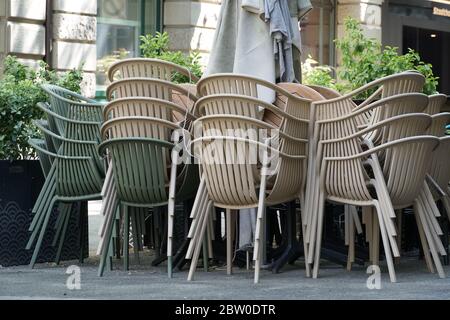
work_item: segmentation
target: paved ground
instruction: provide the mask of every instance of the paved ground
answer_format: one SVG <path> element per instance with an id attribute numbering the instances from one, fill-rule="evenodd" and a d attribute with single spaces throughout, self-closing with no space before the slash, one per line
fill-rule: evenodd
<path id="1" fill-rule="evenodd" d="M 90 258 L 81 268 L 81 290 L 68 290 L 65 284 L 69 275 L 65 274 L 67 266 L 78 261 L 67 262 L 60 266 L 45 264 L 38 265 L 36 269 L 31 270 L 27 267 L 14 267 L 0 269 L 0 299 L 166 299 L 333 299 L 450 299 L 450 278 L 440 279 L 434 274 L 426 272 L 423 262 L 412 260 L 404 260 L 397 268 L 398 283 L 389 283 L 386 269 L 382 268 L 381 290 L 369 290 L 366 286 L 367 275 L 363 267 L 355 267 L 353 271 L 347 272 L 341 267 L 324 262 L 319 279 L 311 279 L 305 278 L 301 262 L 287 268 L 281 274 L 273 274 L 267 271 L 262 271 L 260 284 L 253 285 L 253 272 L 239 269 L 231 276 L 227 276 L 222 268 L 205 273 L 199 267 L 195 281 L 186 282 L 187 271 L 176 272 L 173 279 L 167 279 L 164 266 L 151 268 L 149 262 L 152 257 L 148 253 L 139 266 L 132 261 L 132 271 L 128 272 L 121 271 L 121 264 L 117 265 L 113 271 L 106 272 L 105 276 L 100 279 L 97 275 L 98 258 Z M 450 275 L 450 267 L 446 266 L 446 272 Z"/>

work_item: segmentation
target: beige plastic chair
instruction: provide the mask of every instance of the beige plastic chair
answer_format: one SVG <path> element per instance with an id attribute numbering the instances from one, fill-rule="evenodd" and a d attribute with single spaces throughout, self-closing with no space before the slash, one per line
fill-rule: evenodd
<path id="1" fill-rule="evenodd" d="M 359 132 L 358 119 L 362 114 L 373 112 L 373 110 L 380 110 L 379 115 L 388 118 L 397 114 L 402 114 L 410 112 L 421 112 L 426 106 L 428 101 L 426 95 L 414 93 L 412 94 L 404 94 L 382 99 L 357 110 L 343 115 L 339 117 L 332 117 L 336 113 L 329 109 L 336 108 L 333 100 L 320 101 L 313 103 L 313 107 L 318 106 L 316 112 L 321 108 L 325 111 L 330 111 L 328 114 L 324 112 L 319 114 L 324 120 L 317 120 L 312 131 L 315 135 L 310 139 L 317 147 L 310 147 L 307 189 L 306 188 L 305 218 L 303 222 L 306 229 L 304 240 L 309 246 L 315 242 L 313 231 L 316 229 L 318 216 L 315 214 L 317 206 L 315 202 L 318 198 L 318 185 L 320 170 L 321 159 L 317 149 L 319 141 L 342 138 Z M 381 135 L 381 131 L 372 126 L 373 130 L 365 131 L 365 135 L 360 139 L 374 137 L 376 132 L 378 137 Z M 307 263 L 313 263 L 313 253 L 307 249 Z M 395 229 L 389 228 L 390 241 L 394 243 Z M 387 221 L 385 222 L 391 224 L 391 222 Z"/>
<path id="2" fill-rule="evenodd" d="M 433 141 L 432 145 L 427 147 L 421 144 L 422 138 L 417 138 L 416 133 L 423 133 L 431 121 L 430 117 L 424 114 L 409 114 L 393 117 L 347 137 L 321 141 L 319 146 L 321 159 L 324 159 L 320 168 L 321 179 L 319 197 L 317 230 L 313 230 L 312 235 L 316 238 L 314 242 L 315 247 L 308 246 L 314 253 L 314 263 L 313 276 L 317 278 L 320 259 L 320 249 L 322 233 L 323 215 L 323 203 L 324 199 L 341 203 L 359 206 L 373 206 L 376 210 L 391 281 L 395 283 L 396 279 L 393 263 L 392 256 L 400 256 L 395 239 L 395 226 L 392 221 L 395 216 L 394 208 L 400 207 L 407 202 L 411 205 L 419 193 L 425 177 L 427 161 L 426 157 L 439 142 L 435 137 L 430 136 L 423 139 Z M 367 131 L 387 129 L 388 134 L 399 133 L 407 137 L 387 142 L 363 152 L 361 148 L 361 139 Z M 390 168 L 383 171 L 380 167 L 379 155 L 385 156 L 384 168 Z M 370 176 L 364 167 L 364 162 L 371 166 L 374 176 Z M 376 201 L 372 196 L 367 186 L 372 186 L 377 196 Z M 405 168 L 411 158 L 416 160 L 415 164 Z M 336 159 L 347 159 L 347 161 L 335 162 Z"/>
<path id="3" fill-rule="evenodd" d="M 202 180 L 193 210 L 193 221 L 189 235 L 191 242 L 188 251 L 187 258 L 192 258 L 191 267 L 188 280 L 192 280 L 196 266 L 204 230 L 212 205 L 227 209 L 227 220 L 230 221 L 230 210 L 258 207 L 254 254 L 255 266 L 255 283 L 259 281 L 261 247 L 260 242 L 262 230 L 264 206 L 268 204 L 276 204 L 297 198 L 303 184 L 305 168 L 305 155 L 307 140 L 297 138 L 289 134 L 290 130 L 295 133 L 295 124 L 299 127 L 304 126 L 309 120 L 294 117 L 280 110 L 274 106 L 252 97 L 227 94 L 217 94 L 201 98 L 196 105 L 196 113 L 207 115 L 195 121 L 201 128 L 201 137 L 194 140 L 193 143 L 200 143 L 194 151 L 201 161 Z M 259 158 L 260 167 L 245 157 L 256 146 L 280 157 L 279 161 L 275 163 L 275 172 L 269 179 L 266 172 L 269 168 L 264 165 L 264 161 Z M 293 129 L 282 131 L 271 125 L 260 120 L 255 116 L 260 108 L 271 110 L 284 117 L 281 121 Z M 279 142 L 276 149 L 269 147 L 262 142 L 258 134 L 260 129 L 266 130 L 269 137 L 273 138 L 272 142 Z M 208 151 L 216 153 L 220 158 L 216 163 L 212 161 Z M 227 129 L 232 129 L 231 134 Z"/>
<path id="4" fill-rule="evenodd" d="M 424 77 L 420 74 L 416 72 L 404 72 L 376 80 L 354 91 L 336 98 L 320 101 L 312 102 L 310 119 L 311 123 L 309 134 L 310 139 L 308 155 L 308 167 L 306 197 L 308 201 L 305 208 L 305 214 L 303 224 L 306 229 L 306 241 L 309 245 L 310 234 L 311 228 L 307 227 L 313 225 L 316 218 L 314 214 L 314 199 L 318 196 L 313 194 L 316 193 L 319 176 L 316 166 L 321 161 L 317 158 L 317 147 L 320 140 L 334 138 L 342 137 L 355 132 L 371 124 L 374 124 L 387 116 L 379 113 L 376 108 L 367 107 L 372 103 L 376 106 L 378 105 L 372 101 L 378 97 L 385 98 L 400 93 L 421 91 L 424 83 Z M 328 129 L 323 129 L 319 126 L 315 125 L 316 121 L 331 119 L 351 114 L 355 112 L 354 122 L 351 127 L 351 131 L 340 131 L 332 126 Z M 352 99 L 362 93 L 374 91 L 364 102 L 357 106 Z M 313 258 L 311 254 L 305 253 L 310 258 L 306 259 L 311 263 Z M 418 112 L 413 110 L 407 110 L 403 112 Z M 309 275 L 307 267 L 307 277 Z"/>
<path id="5" fill-rule="evenodd" d="M 187 77 L 192 82 L 197 82 L 199 79 L 186 68 L 170 62 L 158 59 L 144 58 L 131 58 L 121 60 L 111 65 L 108 71 L 108 78 L 110 82 L 122 79 L 138 77 L 149 78 L 153 78 L 171 81 L 173 80 L 174 75 L 179 74 Z"/>

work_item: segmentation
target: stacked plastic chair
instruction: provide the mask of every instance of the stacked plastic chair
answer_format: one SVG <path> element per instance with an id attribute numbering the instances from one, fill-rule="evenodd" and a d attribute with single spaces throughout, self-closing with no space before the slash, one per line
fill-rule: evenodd
<path id="1" fill-rule="evenodd" d="M 47 121 L 39 120 L 34 122 L 44 135 L 44 140 L 29 139 L 29 143 L 35 148 L 40 156 L 46 178 L 45 182 L 33 209 L 34 217 L 30 226 L 31 235 L 26 249 L 30 249 L 36 243 L 30 265 L 34 267 L 54 205 L 59 202 L 59 215 L 56 221 L 56 234 L 53 244 L 60 238 L 56 261 L 59 261 L 71 211 L 71 203 L 96 199 L 100 199 L 100 192 L 103 182 L 103 165 L 97 154 L 97 149 L 100 139 L 100 127 L 102 120 L 102 105 L 68 90 L 52 85 L 44 85 L 43 88 L 49 96 L 50 104 L 39 103 L 38 107 L 42 109 L 47 117 Z M 84 254 L 81 250 L 80 261 Z M 52 164 L 49 170 L 47 164 Z"/>
<path id="2" fill-rule="evenodd" d="M 231 210 L 246 208 L 258 208 L 253 259 L 255 263 L 255 283 L 259 282 L 262 248 L 262 232 L 264 224 L 264 211 L 266 205 L 284 203 L 302 197 L 304 185 L 310 100 L 300 98 L 273 84 L 257 78 L 232 74 L 217 74 L 201 79 L 196 87 L 201 98 L 195 105 L 195 115 L 202 116 L 196 122 L 202 135 L 192 142 L 198 144 L 194 153 L 199 157 L 202 177 L 192 212 L 193 222 L 188 236 L 191 240 L 186 258 L 192 259 L 188 280 L 192 280 L 197 265 L 197 261 L 205 232 L 211 220 L 210 212 L 214 206 L 226 209 L 227 237 L 227 273 L 231 273 L 232 237 Z M 253 147 L 261 147 L 264 154 L 280 157 L 273 164 L 273 171 L 269 176 L 267 158 L 258 158 L 259 166 L 247 158 Z M 258 93 L 262 90 L 272 90 L 275 97 L 281 98 L 278 106 L 258 99 Z M 212 148 L 220 155 L 225 155 L 218 163 L 212 163 L 209 155 L 203 152 Z M 265 142 L 259 141 L 262 137 L 258 134 L 261 130 L 270 132 Z M 277 141 L 276 148 L 268 143 Z M 232 157 L 241 154 L 243 159 Z"/>
<path id="3" fill-rule="evenodd" d="M 366 238 L 369 242 L 371 261 L 378 265 L 378 232 L 381 232 L 385 254 L 388 265 L 391 281 L 396 281 L 391 251 L 397 258 L 400 254 L 396 240 L 397 232 L 393 220 L 396 216 L 394 210 L 413 205 L 421 195 L 427 164 L 423 159 L 423 155 L 432 151 L 432 147 L 438 144 L 432 137 L 414 138 L 425 134 L 430 122 L 424 114 L 406 115 L 404 113 L 423 112 L 428 103 L 428 98 L 420 94 L 405 94 L 405 92 L 420 92 L 424 82 L 423 76 L 414 72 L 406 72 L 380 79 L 344 96 L 313 103 L 312 110 L 314 125 L 310 134 L 312 138 L 310 146 L 308 174 L 306 214 L 308 218 L 304 221 L 307 231 L 303 240 L 308 244 L 306 264 L 314 264 L 313 277 L 317 277 L 320 258 L 323 216 L 323 203 L 325 199 L 351 205 L 362 206 L 375 206 L 378 218 L 369 210 L 363 210 L 363 221 L 366 225 Z M 409 152 L 418 155 L 414 166 L 403 168 L 404 172 L 411 170 L 409 176 L 400 174 L 399 164 L 386 155 L 396 154 L 396 159 L 401 159 L 403 155 L 401 149 L 407 149 L 404 143 L 412 148 Z M 368 99 L 358 106 L 353 103 L 351 98 L 367 90 L 375 91 Z M 377 198 L 372 197 L 365 185 L 371 183 L 375 188 Z M 361 162 L 365 156 L 364 163 L 372 169 L 367 172 Z M 354 238 L 349 242 L 353 248 L 349 252 L 354 255 Z M 358 219 L 356 214 L 356 219 L 350 218 L 353 229 Z M 382 97 L 378 102 L 372 102 L 376 96 Z M 361 149 L 361 145 L 375 151 Z M 326 163 L 333 164 L 326 167 Z"/>
<path id="4" fill-rule="evenodd" d="M 107 97 L 111 102 L 105 108 L 105 122 L 102 129 L 104 142 L 101 152 L 106 152 L 112 163 L 108 172 L 108 184 L 105 188 L 104 206 L 119 206 L 121 202 L 126 207 L 135 207 L 148 208 L 168 205 L 168 225 L 167 240 L 168 274 L 172 277 L 172 246 L 175 200 L 181 201 L 194 195 L 198 182 L 198 173 L 194 164 L 177 165 L 180 151 L 191 137 L 189 132 L 190 124 L 195 117 L 191 114 L 190 110 L 197 99 L 190 85 L 177 85 L 170 80 L 176 75 L 184 75 L 190 80 L 197 80 L 186 69 L 164 61 L 149 59 L 127 59 L 117 63 L 110 68 L 109 77 L 112 82 L 107 90 Z M 137 174 L 145 174 L 146 170 L 151 168 L 153 173 L 159 172 L 162 176 L 155 180 L 148 180 L 146 196 L 130 198 L 131 189 L 126 195 L 123 183 L 128 177 L 118 172 L 122 158 L 114 157 L 114 151 L 138 143 L 148 149 L 152 145 L 156 148 L 163 148 L 154 152 L 147 169 L 140 166 L 130 166 L 130 172 Z M 98 249 L 102 256 L 102 261 L 99 270 L 99 275 L 103 272 L 111 235 L 112 217 L 106 217 L 102 229 L 102 240 Z M 125 266 L 128 269 L 128 244 L 129 216 L 126 209 L 123 229 Z M 179 135 L 176 149 L 171 138 L 174 131 Z M 155 187 L 159 192 L 159 196 L 150 197 Z M 133 230 L 134 238 L 141 236 Z M 130 159 L 130 165 L 138 160 Z M 128 140 L 140 138 L 139 142 Z M 121 218 L 116 213 L 114 218 Z M 146 156 L 152 156 L 147 151 Z M 132 229 L 137 229 L 135 224 Z"/>

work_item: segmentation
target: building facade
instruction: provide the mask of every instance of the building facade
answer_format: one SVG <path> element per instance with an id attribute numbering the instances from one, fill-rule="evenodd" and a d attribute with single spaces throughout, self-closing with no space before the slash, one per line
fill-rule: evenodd
<path id="1" fill-rule="evenodd" d="M 216 25 L 220 10 L 220 0 L 29 0 L 0 0 L 0 60 L 8 54 L 14 54 L 25 63 L 33 66 L 40 60 L 46 60 L 55 70 L 64 71 L 81 66 L 85 73 L 83 85 L 84 94 L 90 96 L 100 96 L 105 87 L 107 67 L 115 60 L 139 55 L 139 36 L 158 31 L 168 31 L 171 40 L 170 45 L 172 49 L 188 52 L 195 49 L 201 53 L 203 65 L 207 63 Z M 450 6 L 450 1 L 438 0 L 434 1 L 422 0 L 407 1 L 397 0 L 311 0 L 314 8 L 300 23 L 303 46 L 303 57 L 310 55 L 322 64 L 336 65 L 339 57 L 334 48 L 333 40 L 343 35 L 343 21 L 349 15 L 361 21 L 365 33 L 386 43 L 397 46 L 404 51 L 404 39 L 415 31 L 404 29 L 411 24 L 411 19 L 416 19 L 416 28 L 420 28 L 420 19 L 426 24 L 428 20 L 439 19 L 432 27 L 440 30 L 437 24 L 450 21 L 450 11 L 445 11 L 446 6 Z M 437 14 L 429 13 L 425 10 L 432 10 L 434 4 L 438 4 Z M 410 9 L 415 6 L 422 8 L 422 18 L 416 18 L 420 9 Z M 444 29 L 450 30 L 447 23 Z M 407 17 L 412 13 L 415 18 Z M 397 21 L 403 21 L 400 27 Z M 397 19 L 399 15 L 405 18 Z"/>

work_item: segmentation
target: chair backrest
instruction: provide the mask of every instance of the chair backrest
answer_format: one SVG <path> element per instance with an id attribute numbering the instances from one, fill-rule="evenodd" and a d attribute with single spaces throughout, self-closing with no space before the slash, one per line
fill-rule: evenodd
<path id="1" fill-rule="evenodd" d="M 431 117 L 421 113 L 400 115 L 381 121 L 377 124 L 347 137 L 325 141 L 320 144 L 319 153 L 323 158 L 344 157 L 351 157 L 345 161 L 334 161 L 327 166 L 324 181 L 327 192 L 331 197 L 351 199 L 361 201 L 368 201 L 371 197 L 365 183 L 370 179 L 363 167 L 364 158 L 356 156 L 364 153 L 361 147 L 361 139 L 367 132 L 375 130 L 386 132 L 386 138 L 382 142 L 381 146 L 386 146 L 393 142 L 404 139 L 408 140 L 424 133 L 431 122 Z M 405 196 L 417 195 L 425 176 L 426 168 L 425 163 L 419 158 L 416 168 L 410 163 L 421 149 L 415 144 L 409 142 L 400 148 L 399 146 L 387 148 L 381 147 L 375 147 L 378 160 L 382 165 L 389 191 L 396 203 L 407 203 L 412 199 Z M 402 164 L 405 164 L 405 176 L 401 175 Z M 368 151 L 366 158 L 370 156 L 370 151 Z M 417 175 L 415 174 L 413 170 L 417 170 Z M 425 166 L 419 169 L 419 165 Z"/>
<path id="2" fill-rule="evenodd" d="M 41 144 L 36 143 L 36 139 L 30 139 L 29 143 L 38 151 L 54 161 L 52 169 L 56 170 L 55 181 L 55 190 L 56 196 L 73 198 L 82 197 L 86 197 L 94 195 L 99 195 L 103 185 L 103 179 L 104 173 L 99 165 L 101 166 L 97 152 L 97 143 L 93 142 L 81 141 L 67 139 L 52 133 L 54 137 L 61 140 L 60 147 L 57 154 L 49 151 Z"/>
<path id="3" fill-rule="evenodd" d="M 39 108 L 46 114 L 48 121 L 49 126 L 48 127 L 49 131 L 57 135 L 59 135 L 65 138 L 84 141 L 101 141 L 100 132 L 101 122 L 97 121 L 88 121 L 76 120 L 65 117 L 58 114 L 52 110 L 48 104 L 44 103 L 38 103 L 37 106 Z M 59 141 L 55 139 L 53 143 L 57 151 L 59 147 Z M 49 124 L 53 124 L 52 126 Z"/>
<path id="4" fill-rule="evenodd" d="M 433 153 L 430 168 L 429 173 L 433 179 L 443 191 L 447 190 L 450 179 L 450 167 L 449 163 L 450 155 L 450 136 L 446 136 L 444 137 L 440 137 L 440 143 Z"/>
<path id="5" fill-rule="evenodd" d="M 195 117 L 177 104 L 172 102 L 156 98 L 134 97 L 127 98 L 120 98 L 112 101 L 106 105 L 103 111 L 106 120 L 122 117 L 137 116 L 154 117 L 173 122 L 175 116 L 184 118 L 186 114 L 189 121 L 192 121 Z"/>
<path id="6" fill-rule="evenodd" d="M 93 100 L 84 97 L 76 93 L 56 85 L 44 84 L 41 88 L 48 94 L 51 110 L 60 115 L 67 118 L 80 121 L 93 121 L 102 122 L 102 110 L 103 104 L 100 104 Z"/>
<path id="7" fill-rule="evenodd" d="M 427 101 L 427 96 L 419 93 L 409 93 L 405 94 L 401 94 L 381 99 L 370 104 L 359 110 L 349 113 L 344 113 L 338 112 L 342 115 L 336 117 L 336 110 L 339 110 L 339 106 L 345 107 L 346 100 L 330 100 L 317 102 L 316 122 L 312 134 L 312 143 L 318 144 L 321 141 L 325 140 L 342 138 L 356 133 L 361 130 L 358 126 L 358 114 L 361 114 L 378 110 L 379 117 L 378 122 L 403 114 L 420 112 L 426 107 Z M 375 143 L 380 143 L 387 131 L 386 127 L 377 127 L 373 130 L 367 130 L 364 138 L 372 141 Z M 355 141 L 353 146 L 349 147 L 352 150 L 359 150 L 358 143 L 360 143 Z M 377 123 L 371 123 L 369 128 L 376 126 Z M 316 104 L 315 102 L 312 107 L 315 108 Z"/>
<path id="8" fill-rule="evenodd" d="M 178 85 L 165 80 L 142 78 L 128 78 L 126 79 L 116 81 L 109 85 L 107 89 L 107 97 L 110 101 L 115 99 L 122 98 L 139 97 L 156 98 L 177 103 L 181 107 L 187 108 L 186 111 L 191 111 L 195 102 L 197 101 L 197 97 L 189 90 L 184 86 Z"/>
<path id="9" fill-rule="evenodd" d="M 427 134 L 433 135 L 439 137 L 445 136 L 446 134 L 446 127 L 450 122 L 450 113 L 446 112 L 442 113 L 438 113 L 431 116 L 432 118 L 432 123 L 430 127 L 427 132 Z"/>
<path id="10" fill-rule="evenodd" d="M 216 94 L 231 94 L 240 95 L 258 98 L 261 90 L 271 90 L 275 92 L 276 101 L 274 102 L 276 106 L 287 113 L 303 119 L 309 119 L 309 116 L 311 100 L 303 98 L 293 94 L 281 87 L 259 78 L 244 75 L 225 73 L 221 74 L 216 74 L 202 78 L 197 85 L 197 92 L 200 97 L 203 97 Z M 262 119 L 262 113 L 258 118 Z"/>
<path id="11" fill-rule="evenodd" d="M 431 115 L 438 114 L 441 110 L 441 109 L 446 102 L 447 98 L 447 96 L 443 94 L 435 94 L 429 96 L 429 102 L 427 108 L 423 111 Z"/>
<path id="12" fill-rule="evenodd" d="M 101 128 L 101 132 L 103 140 L 115 138 L 147 137 L 167 141 L 171 141 L 171 134 L 172 130 L 179 129 L 179 126 L 170 121 L 169 121 L 155 117 L 135 116 L 130 116 L 128 117 L 122 117 L 114 118 L 105 122 Z"/>
<path id="13" fill-rule="evenodd" d="M 333 89 L 317 85 L 306 85 L 310 88 L 314 90 L 320 94 L 324 99 L 331 99 L 336 98 L 341 96 L 341 94 L 337 91 Z"/>
<path id="14" fill-rule="evenodd" d="M 196 105 L 196 111 L 205 116 L 198 119 L 196 123 L 200 124 L 202 130 L 200 135 L 196 129 L 196 135 L 204 138 L 213 137 L 211 141 L 203 140 L 201 145 L 205 150 L 197 148 L 206 181 L 209 194 L 218 206 L 235 208 L 256 205 L 258 196 L 257 189 L 260 179 L 260 172 L 258 166 L 261 160 L 257 151 L 264 143 L 266 138 L 271 137 L 276 144 L 269 144 L 272 151 L 283 155 L 277 159 L 272 168 L 274 177 L 273 186 L 266 199 L 268 203 L 278 203 L 291 200 L 298 196 L 304 183 L 306 164 L 305 158 L 307 139 L 298 139 L 288 133 L 260 120 L 255 115 L 261 107 L 277 111 L 279 116 L 282 112 L 278 108 L 253 97 L 229 94 L 217 94 L 207 96 L 199 100 Z M 288 126 L 302 126 L 307 128 L 308 120 L 290 117 Z M 296 129 L 291 132 L 298 134 Z"/>
<path id="15" fill-rule="evenodd" d="M 258 202 L 258 193 L 257 189 L 260 182 L 260 169 L 257 167 L 261 160 L 257 158 L 258 152 L 258 139 L 250 134 L 250 136 L 245 135 L 245 130 L 237 130 L 230 133 L 225 130 L 220 128 L 220 124 L 226 123 L 230 126 L 238 126 L 250 128 L 250 123 L 245 123 L 236 119 L 232 122 L 215 116 L 208 116 L 204 118 L 212 117 L 209 119 L 200 119 L 203 130 L 207 135 L 194 140 L 194 153 L 199 160 L 199 164 L 202 169 L 202 175 L 205 180 L 209 198 L 219 207 L 241 209 L 247 207 L 256 207 Z M 249 117 L 250 121 L 254 120 Z"/>
<path id="16" fill-rule="evenodd" d="M 428 104 L 428 98 L 425 94 L 417 93 L 408 93 L 404 94 L 400 94 L 392 96 L 386 98 L 381 100 L 384 105 L 382 108 L 378 108 L 374 109 L 377 114 L 377 119 L 373 118 L 372 121 L 378 121 L 376 122 L 370 122 L 373 124 L 395 116 L 404 114 L 413 113 L 418 113 L 422 112 Z M 370 139 L 375 144 L 383 143 L 384 136 L 387 134 L 387 130 L 381 130 L 383 131 L 376 130 L 378 131 L 372 131 L 371 134 L 365 136 L 366 139 Z M 405 131 L 403 137 L 409 136 Z M 422 134 L 426 133 L 423 130 L 421 133 Z"/>
<path id="17" fill-rule="evenodd" d="M 424 84 L 424 76 L 416 72 L 402 72 L 375 80 L 351 92 L 338 97 L 322 101 L 314 102 L 314 106 L 312 114 L 312 121 L 334 118 L 348 114 L 357 109 L 365 107 L 372 102 L 376 98 L 383 99 L 395 95 L 404 93 L 421 92 Z M 377 110 L 364 113 L 357 117 L 356 120 L 358 126 L 365 126 L 376 123 L 382 119 Z M 358 107 L 352 100 L 361 93 L 373 91 L 375 92 L 362 103 Z"/>
<path id="18" fill-rule="evenodd" d="M 281 151 L 288 154 L 305 155 L 308 138 L 309 118 L 306 113 L 307 106 L 303 105 L 297 106 L 295 112 L 288 113 L 271 104 L 265 102 L 253 97 L 233 94 L 214 94 L 201 98 L 196 104 L 196 113 L 200 115 L 233 115 L 247 117 L 259 120 L 258 114 L 260 109 L 264 109 L 272 112 L 281 120 L 278 128 L 272 125 L 273 129 L 280 129 L 280 133 L 291 137 L 298 140 L 290 140 L 282 141 Z M 302 114 L 306 118 L 301 118 Z M 303 109 L 300 107 L 306 107 Z"/>
<path id="19" fill-rule="evenodd" d="M 432 136 L 428 136 L 427 140 L 422 141 L 419 137 L 411 137 L 411 139 L 418 138 L 417 142 L 410 143 L 386 150 L 386 159 L 383 168 L 387 187 L 393 206 L 399 208 L 403 208 L 412 205 L 422 189 L 426 174 L 429 170 L 430 162 L 430 155 L 439 143 L 439 139 Z"/>
<path id="20" fill-rule="evenodd" d="M 158 59 L 142 58 L 131 58 L 121 60 L 111 65 L 108 71 L 108 78 L 110 82 L 122 79 L 140 77 L 153 78 L 171 81 L 173 80 L 175 76 L 180 75 L 185 76 L 191 82 L 198 82 L 198 77 L 191 73 L 189 69 L 170 62 Z"/>
<path id="21" fill-rule="evenodd" d="M 100 154 L 105 154 L 107 149 L 111 159 L 118 198 L 125 204 L 136 206 L 144 206 L 165 204 L 168 199 L 168 180 L 165 174 L 166 170 L 166 164 L 163 157 L 173 145 L 169 142 L 150 138 L 138 138 L 117 138 L 108 140 L 102 143 L 99 149 Z"/>

